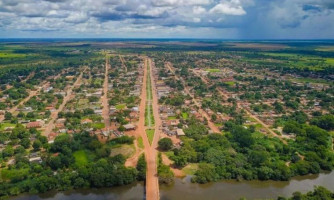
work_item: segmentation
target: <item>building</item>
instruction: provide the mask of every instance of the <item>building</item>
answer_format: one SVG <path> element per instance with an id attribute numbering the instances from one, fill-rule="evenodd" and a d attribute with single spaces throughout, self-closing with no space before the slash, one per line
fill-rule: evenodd
<path id="1" fill-rule="evenodd" d="M 124 124 L 124 129 L 125 127 L 126 131 L 135 130 L 136 128 L 136 126 L 132 124 L 126 124 L 125 126 Z"/>
<path id="2" fill-rule="evenodd" d="M 184 129 L 177 129 L 176 132 L 178 137 L 183 136 L 185 136 L 185 134 L 183 130 Z"/>
<path id="3" fill-rule="evenodd" d="M 39 128 L 43 127 L 44 123 L 43 121 L 37 121 L 33 122 L 29 122 L 26 126 L 26 128 Z"/>

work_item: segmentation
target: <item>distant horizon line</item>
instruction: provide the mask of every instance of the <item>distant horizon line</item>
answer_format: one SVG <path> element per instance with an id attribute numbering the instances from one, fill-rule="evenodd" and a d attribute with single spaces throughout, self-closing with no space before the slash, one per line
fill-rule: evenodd
<path id="1" fill-rule="evenodd" d="M 200 41 L 198 40 L 207 41 L 334 41 L 334 38 L 324 39 L 229 39 L 209 38 L 177 38 L 173 37 L 169 38 L 153 38 L 155 37 L 149 38 L 109 38 L 105 37 L 97 38 L 91 37 L 79 38 L 81 37 L 75 38 L 76 37 L 70 38 L 63 37 L 55 38 L 42 38 L 44 37 L 39 38 L 35 38 L 31 37 L 32 38 L 26 37 L 28 38 L 21 37 L 23 38 L 20 37 L 16 38 L 0 38 L 0 41 L 4 41 L 23 40 L 134 40 L 139 40 L 143 41 L 148 40 L 154 41 L 155 40 L 176 40 L 174 41 L 181 40 L 195 40 Z"/>

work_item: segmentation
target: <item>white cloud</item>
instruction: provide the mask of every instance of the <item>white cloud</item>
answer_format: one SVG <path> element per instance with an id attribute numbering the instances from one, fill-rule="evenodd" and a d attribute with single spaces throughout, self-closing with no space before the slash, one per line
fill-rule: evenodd
<path id="1" fill-rule="evenodd" d="M 246 12 L 243 8 L 240 1 L 238 0 L 223 0 L 223 1 L 212 8 L 209 12 L 212 13 L 222 14 L 229 15 L 245 15 L 246 13 Z"/>
<path id="2" fill-rule="evenodd" d="M 202 14 L 206 12 L 206 9 L 200 6 L 194 6 L 193 9 L 193 13 L 196 14 Z"/>

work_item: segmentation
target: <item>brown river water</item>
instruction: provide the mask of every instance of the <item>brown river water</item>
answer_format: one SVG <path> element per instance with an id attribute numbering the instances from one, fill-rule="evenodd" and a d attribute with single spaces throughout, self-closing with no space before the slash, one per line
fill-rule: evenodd
<path id="1" fill-rule="evenodd" d="M 243 197 L 249 199 L 275 199 L 279 196 L 291 196 L 293 192 L 300 191 L 304 193 L 313 190 L 314 186 L 323 186 L 334 192 L 334 171 L 327 173 L 323 173 L 316 175 L 311 175 L 295 177 L 288 181 L 222 181 L 206 184 L 199 184 L 191 183 L 189 176 L 182 179 L 175 179 L 175 183 L 170 186 L 160 186 L 160 194 L 161 200 L 227 200 L 237 200 Z M 79 190 L 64 192 L 50 192 L 38 195 L 24 195 L 14 198 L 16 200 L 71 200 L 75 199 L 80 200 L 140 200 L 144 199 L 145 193 L 143 183 L 136 183 L 130 185 L 112 188 Z"/>

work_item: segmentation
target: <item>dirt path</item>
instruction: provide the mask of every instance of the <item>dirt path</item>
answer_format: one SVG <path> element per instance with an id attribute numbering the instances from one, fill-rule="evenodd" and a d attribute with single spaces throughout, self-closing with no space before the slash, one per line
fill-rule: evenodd
<path id="1" fill-rule="evenodd" d="M 125 165 L 127 167 L 136 167 L 139 157 L 143 152 L 143 150 L 139 149 L 137 140 L 138 139 L 134 140 L 135 151 L 136 150 L 133 156 L 132 156 L 126 160 Z"/>
<path id="2" fill-rule="evenodd" d="M 104 120 L 105 126 L 105 128 L 109 130 L 110 126 L 109 106 L 108 101 L 108 82 L 109 76 L 108 74 L 110 66 L 109 61 L 109 59 L 107 55 L 106 57 L 105 70 L 105 74 L 103 88 L 103 96 L 101 96 L 101 100 L 103 108 L 102 111 L 102 116 Z"/>
<path id="3" fill-rule="evenodd" d="M 119 57 L 122 63 L 122 67 L 124 68 L 125 72 L 126 73 L 127 73 L 127 69 L 124 58 L 122 57 L 124 56 L 119 55 Z"/>
<path id="4" fill-rule="evenodd" d="M 72 97 L 72 90 L 77 87 L 81 85 L 81 81 L 83 74 L 86 70 L 86 67 L 83 72 L 81 72 L 79 76 L 73 85 L 66 91 L 66 95 L 64 98 L 62 103 L 56 111 L 51 114 L 51 118 L 49 122 L 46 126 L 44 132 L 43 131 L 44 136 L 48 136 L 51 132 L 54 127 L 54 123 L 58 116 L 58 113 L 62 111 L 64 108 L 66 104 Z"/>
<path id="5" fill-rule="evenodd" d="M 221 132 L 217 126 L 213 123 L 211 118 L 201 107 L 201 105 L 190 92 L 188 87 L 187 87 L 183 78 L 179 77 L 175 74 L 175 70 L 173 68 L 171 63 L 169 62 L 167 62 L 166 65 L 171 72 L 172 72 L 176 79 L 181 81 L 185 89 L 185 91 L 192 99 L 194 103 L 199 109 L 199 113 L 208 120 L 208 126 L 211 130 L 212 132 L 217 133 L 221 133 Z"/>

